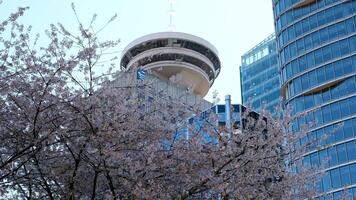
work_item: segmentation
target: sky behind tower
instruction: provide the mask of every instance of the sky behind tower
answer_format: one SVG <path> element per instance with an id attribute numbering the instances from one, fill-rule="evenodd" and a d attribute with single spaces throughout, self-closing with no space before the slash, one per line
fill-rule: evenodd
<path id="1" fill-rule="evenodd" d="M 214 45 L 218 50 L 222 68 L 219 76 L 210 90 L 205 99 L 212 100 L 212 91 L 217 90 L 219 94 L 219 98 L 223 101 L 226 94 L 231 94 L 233 103 L 241 103 L 239 70 L 241 55 L 246 52 L 265 38 L 269 36 L 274 31 L 273 22 L 272 5 L 271 0 L 175 0 L 174 7 L 176 13 L 173 18 L 173 22 L 178 32 L 183 32 L 195 35 L 204 38 Z M 135 39 L 150 33 L 166 31 L 170 22 L 169 13 L 170 5 L 168 0 L 54 0 L 3 0 L 3 4 L 0 7 L 0 19 L 7 17 L 10 12 L 15 10 L 19 6 L 29 6 L 30 9 L 21 20 L 26 24 L 31 24 L 33 27 L 33 32 L 38 33 L 44 38 L 44 30 L 52 23 L 62 22 L 69 30 L 76 30 L 77 26 L 76 19 L 71 9 L 71 2 L 74 2 L 80 19 L 85 23 L 89 23 L 93 14 L 98 14 L 97 27 L 102 25 L 116 13 L 119 17 L 103 31 L 100 36 L 105 39 L 115 39 L 119 38 L 121 41 L 119 48 L 118 57 L 122 56 L 120 50 L 124 49 L 126 45 Z"/>

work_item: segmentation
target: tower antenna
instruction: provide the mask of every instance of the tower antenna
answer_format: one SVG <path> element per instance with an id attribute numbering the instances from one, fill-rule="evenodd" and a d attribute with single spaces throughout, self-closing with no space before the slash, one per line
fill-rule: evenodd
<path id="1" fill-rule="evenodd" d="M 170 4 L 170 8 L 168 12 L 169 14 L 169 20 L 168 31 L 172 31 L 172 32 L 176 30 L 176 26 L 173 23 L 173 18 L 175 14 L 174 5 L 174 3 L 177 1 L 175 0 L 168 0 L 169 4 Z"/>

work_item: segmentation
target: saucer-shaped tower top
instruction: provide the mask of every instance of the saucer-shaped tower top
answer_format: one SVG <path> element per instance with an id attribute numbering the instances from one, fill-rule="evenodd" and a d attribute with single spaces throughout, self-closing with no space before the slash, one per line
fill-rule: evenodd
<path id="1" fill-rule="evenodd" d="M 165 80 L 171 80 L 193 92 L 195 94 L 204 97 L 220 72 L 220 61 L 218 57 L 218 53 L 214 46 L 207 41 L 199 37 L 188 34 L 177 32 L 161 32 L 144 36 L 133 41 L 123 50 L 121 61 L 121 69 L 125 71 L 139 67 L 145 70 L 149 70 L 158 77 Z"/>

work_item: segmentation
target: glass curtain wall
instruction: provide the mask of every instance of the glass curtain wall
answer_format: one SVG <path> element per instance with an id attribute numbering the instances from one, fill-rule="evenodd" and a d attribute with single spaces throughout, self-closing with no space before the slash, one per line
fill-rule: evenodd
<path id="1" fill-rule="evenodd" d="M 274 19 L 276 35 L 280 77 L 281 77 L 281 93 L 285 100 L 286 106 L 290 106 L 295 114 L 309 110 L 308 115 L 298 118 L 293 125 L 292 131 L 298 130 L 302 125 L 312 121 L 316 124 L 308 135 L 301 143 L 327 135 L 327 140 L 322 142 L 320 147 L 312 146 L 304 159 L 305 165 L 319 165 L 328 158 L 327 163 L 323 167 L 326 172 L 321 182 L 316 185 L 321 194 L 329 194 L 328 198 L 321 195 L 318 199 L 340 198 L 345 187 L 351 196 L 356 196 L 356 61 L 356 0 L 273 0 Z"/>
<path id="2" fill-rule="evenodd" d="M 252 103 L 252 108 L 258 112 L 264 107 L 272 113 L 274 113 L 276 105 L 279 103 L 280 97 L 280 84 L 278 72 L 277 57 L 275 34 L 272 34 L 267 38 L 254 47 L 249 51 L 243 55 L 241 59 L 242 63 L 240 69 L 240 73 L 242 101 L 243 106 Z"/>

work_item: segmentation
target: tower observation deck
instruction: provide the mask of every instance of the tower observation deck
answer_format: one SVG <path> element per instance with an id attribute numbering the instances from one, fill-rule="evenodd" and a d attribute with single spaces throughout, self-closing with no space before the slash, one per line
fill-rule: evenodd
<path id="1" fill-rule="evenodd" d="M 137 39 L 130 43 L 123 51 L 120 65 L 121 69 L 125 71 L 139 67 L 145 70 L 149 70 L 155 75 L 161 79 L 166 80 L 171 80 L 193 92 L 195 94 L 204 97 L 216 78 L 219 74 L 221 66 L 217 51 L 214 46 L 207 41 L 199 37 L 185 33 L 175 32 L 160 32 L 158 33 L 150 34 Z"/>

